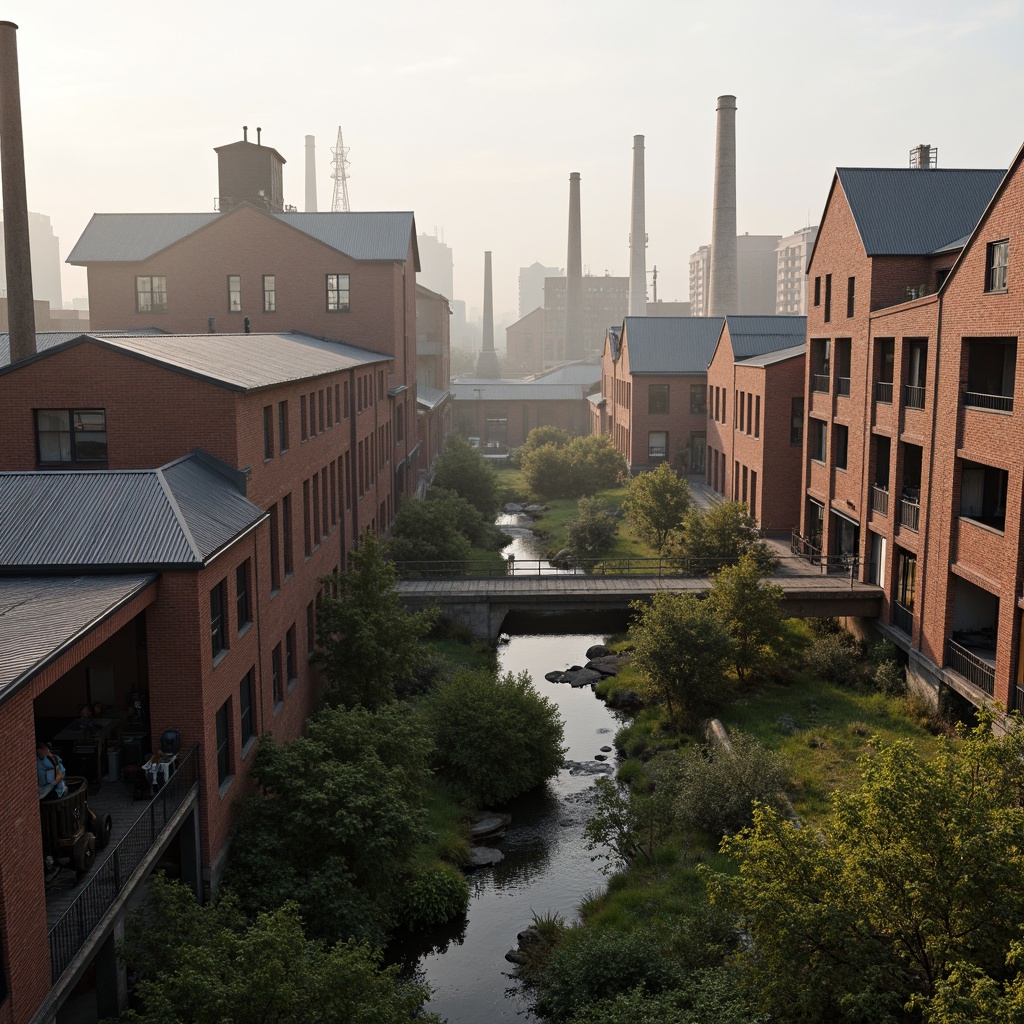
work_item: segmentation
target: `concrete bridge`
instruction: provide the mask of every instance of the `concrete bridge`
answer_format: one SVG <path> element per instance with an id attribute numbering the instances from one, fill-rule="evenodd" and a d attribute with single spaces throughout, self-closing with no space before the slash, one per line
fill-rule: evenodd
<path id="1" fill-rule="evenodd" d="M 397 584 L 397 591 L 410 612 L 438 604 L 443 616 L 466 626 L 476 638 L 491 640 L 498 638 L 506 615 L 513 611 L 546 614 L 587 611 L 624 610 L 635 600 L 648 600 L 657 592 L 702 594 L 711 586 L 708 576 L 675 577 L 671 576 L 523 575 L 517 574 L 484 578 L 442 578 L 403 580 Z M 838 573 L 821 574 L 810 566 L 804 568 L 782 565 L 770 580 L 783 587 L 782 613 L 787 617 L 877 617 L 881 610 L 882 588 L 851 580 L 849 576 Z"/>

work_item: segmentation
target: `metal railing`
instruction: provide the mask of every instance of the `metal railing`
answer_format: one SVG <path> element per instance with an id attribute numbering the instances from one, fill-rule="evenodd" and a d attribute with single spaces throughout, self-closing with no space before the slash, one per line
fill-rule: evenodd
<path id="1" fill-rule="evenodd" d="M 963 404 L 968 407 L 990 410 L 1012 412 L 1014 399 L 1010 396 L 985 394 L 966 391 L 964 393 Z"/>
<path id="2" fill-rule="evenodd" d="M 826 374 L 813 374 L 811 379 L 812 385 L 812 391 L 819 393 L 828 393 L 830 389 L 830 377 Z"/>
<path id="3" fill-rule="evenodd" d="M 872 511 L 884 516 L 888 516 L 889 504 L 889 493 L 887 489 L 882 488 L 877 485 L 872 485 L 871 504 Z"/>
<path id="4" fill-rule="evenodd" d="M 107 857 L 92 873 L 73 902 L 49 931 L 52 983 L 56 983 L 85 944 L 103 916 L 123 890 L 172 817 L 198 783 L 198 746 L 189 752 Z"/>
<path id="5" fill-rule="evenodd" d="M 850 396 L 851 381 L 851 377 L 843 377 L 841 376 L 837 378 L 837 395 L 842 396 Z"/>
<path id="6" fill-rule="evenodd" d="M 790 547 L 793 554 L 813 565 L 818 566 L 821 574 L 841 573 L 849 575 L 851 590 L 855 581 L 859 579 L 860 562 L 858 556 L 842 554 L 824 554 L 818 544 L 813 540 L 803 537 L 797 530 L 792 530 Z"/>
<path id="7" fill-rule="evenodd" d="M 892 605 L 892 623 L 895 627 L 908 635 L 912 635 L 913 627 L 912 628 L 913 616 L 912 610 L 904 606 L 898 602 L 894 601 Z"/>
<path id="8" fill-rule="evenodd" d="M 904 385 L 905 407 L 912 409 L 919 409 L 923 410 L 925 407 L 925 391 L 924 387 L 909 385 Z"/>
<path id="9" fill-rule="evenodd" d="M 947 642 L 947 666 L 965 678 L 971 683 L 981 689 L 989 695 L 994 695 L 994 688 L 995 670 L 993 666 L 950 638 Z"/>
<path id="10" fill-rule="evenodd" d="M 919 501 L 915 501 L 907 498 L 901 498 L 899 504 L 899 524 L 915 532 L 919 532 L 920 505 Z"/>
<path id="11" fill-rule="evenodd" d="M 874 391 L 875 401 L 882 404 L 892 404 L 893 400 L 893 382 L 875 382 Z"/>
<path id="12" fill-rule="evenodd" d="M 734 564 L 737 559 L 729 557 L 689 558 L 665 556 L 661 558 L 568 558 L 564 560 L 524 559 L 511 560 L 502 565 L 495 565 L 493 561 L 406 561 L 394 563 L 399 580 L 462 579 L 493 579 L 498 578 L 535 579 L 542 578 L 549 581 L 576 576 L 625 576 L 651 578 L 679 578 L 702 577 L 726 565 Z"/>

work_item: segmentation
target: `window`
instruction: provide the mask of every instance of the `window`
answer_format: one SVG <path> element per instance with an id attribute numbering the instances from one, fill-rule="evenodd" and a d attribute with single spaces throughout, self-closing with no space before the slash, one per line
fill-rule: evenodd
<path id="1" fill-rule="evenodd" d="M 263 275 L 263 311 L 266 313 L 276 312 L 276 279 L 274 275 Z"/>
<path id="2" fill-rule="evenodd" d="M 239 692 L 240 718 L 240 736 L 243 754 L 247 745 L 254 737 L 252 691 L 253 693 L 253 670 L 251 669 L 240 682 Z"/>
<path id="3" fill-rule="evenodd" d="M 310 482 L 307 480 L 303 482 L 303 510 L 302 508 L 304 531 L 304 554 L 306 558 L 310 557 L 312 550 L 312 541 L 310 521 Z"/>
<path id="4" fill-rule="evenodd" d="M 166 277 L 160 276 L 136 276 L 136 304 L 137 312 L 144 313 L 167 312 L 167 300 Z"/>
<path id="5" fill-rule="evenodd" d="M 702 415 L 706 414 L 707 408 L 704 386 L 691 384 L 690 387 L 690 410 L 691 414 L 698 414 Z"/>
<path id="6" fill-rule="evenodd" d="M 349 275 L 345 274 L 333 275 L 329 273 L 326 277 L 326 291 L 327 311 L 349 311 L 350 305 Z"/>
<path id="7" fill-rule="evenodd" d="M 746 433 L 749 435 L 752 431 L 752 401 L 753 397 L 752 393 L 746 393 Z"/>
<path id="8" fill-rule="evenodd" d="M 301 440 L 306 441 L 308 436 L 307 431 L 307 399 L 305 394 L 300 395 L 300 424 Z"/>
<path id="9" fill-rule="evenodd" d="M 835 342 L 837 371 L 836 393 L 841 396 L 849 396 L 851 383 L 851 353 L 852 339 L 846 338 L 838 338 Z"/>
<path id="10" fill-rule="evenodd" d="M 322 433 L 325 428 L 325 394 L 324 389 L 320 389 L 318 393 L 318 433 Z"/>
<path id="11" fill-rule="evenodd" d="M 282 703 L 283 699 L 282 674 L 283 670 L 282 657 L 282 646 L 279 642 L 274 648 L 272 654 L 272 694 L 275 705 Z"/>
<path id="12" fill-rule="evenodd" d="M 337 502 L 336 479 L 336 466 L 334 460 L 330 464 L 330 515 L 332 529 L 337 522 Z"/>
<path id="13" fill-rule="evenodd" d="M 334 399 L 335 413 L 334 420 L 335 424 L 340 423 L 341 414 L 340 395 L 340 384 L 336 383 L 334 386 Z"/>
<path id="14" fill-rule="evenodd" d="M 284 572 L 286 577 L 293 573 L 293 530 L 292 507 L 292 497 L 289 492 L 282 500 L 282 540 Z"/>
<path id="15" fill-rule="evenodd" d="M 403 443 L 404 439 L 404 403 L 398 403 L 396 410 L 395 441 L 396 445 Z M 507 425 L 507 416 L 506 423 Z"/>
<path id="16" fill-rule="evenodd" d="M 326 422 L 328 429 L 336 422 L 333 409 L 333 390 L 329 385 L 326 389 L 326 397 L 327 413 Z"/>
<path id="17" fill-rule="evenodd" d="M 810 456 L 814 461 L 825 462 L 827 449 L 827 422 L 812 417 L 808 421 Z"/>
<path id="18" fill-rule="evenodd" d="M 831 316 L 831 304 L 832 278 L 832 274 L 825 274 L 824 322 L 830 322 Z"/>
<path id="19" fill-rule="evenodd" d="M 269 510 L 270 556 L 271 590 L 276 591 L 280 589 L 280 573 L 278 523 L 278 507 L 275 503 Z"/>
<path id="20" fill-rule="evenodd" d="M 313 601 L 307 605 L 306 615 L 307 637 L 307 653 L 312 656 L 315 649 L 315 611 Z"/>
<path id="21" fill-rule="evenodd" d="M 833 433 L 836 448 L 835 455 L 835 468 L 844 470 L 847 469 L 848 455 L 848 446 L 849 430 L 847 426 L 839 424 L 834 424 Z"/>
<path id="22" fill-rule="evenodd" d="M 1007 239 L 988 244 L 986 262 L 986 292 L 1000 292 L 1007 290 L 1007 274 L 1009 241 Z"/>
<path id="23" fill-rule="evenodd" d="M 378 370 L 378 401 L 383 401 L 384 397 L 384 370 Z"/>
<path id="24" fill-rule="evenodd" d="M 308 405 L 309 419 L 308 431 L 310 439 L 317 435 L 316 423 L 316 391 L 309 393 Z"/>
<path id="25" fill-rule="evenodd" d="M 279 450 L 282 454 L 287 451 L 289 446 L 288 423 L 288 403 L 286 399 L 285 401 L 278 402 Z"/>
<path id="26" fill-rule="evenodd" d="M 847 306 L 847 318 L 853 318 L 855 311 L 855 277 L 848 277 Z"/>
<path id="27" fill-rule="evenodd" d="M 211 650 L 214 660 L 227 649 L 226 618 L 227 597 L 226 588 L 226 580 L 222 580 L 210 591 Z"/>
<path id="28" fill-rule="evenodd" d="M 666 458 L 667 452 L 667 432 L 661 431 L 653 431 L 648 433 L 648 459 L 652 461 Z"/>
<path id="29" fill-rule="evenodd" d="M 649 394 L 648 399 L 648 408 L 649 414 L 667 414 L 669 411 L 669 389 L 668 385 L 662 384 L 650 384 L 648 387 Z"/>
<path id="30" fill-rule="evenodd" d="M 321 481 L 321 499 L 322 519 L 321 536 L 326 537 L 329 532 L 328 517 L 328 505 L 329 501 L 328 492 L 328 473 L 326 465 L 322 470 L 320 475 Z"/>
<path id="31" fill-rule="evenodd" d="M 346 420 L 349 416 L 350 394 L 349 381 L 345 380 L 343 387 L 343 415 Z"/>
<path id="32" fill-rule="evenodd" d="M 274 459 L 274 439 L 273 406 L 269 405 L 263 408 L 263 423 L 264 457 L 265 461 Z"/>
<path id="33" fill-rule="evenodd" d="M 961 464 L 960 516 L 985 525 L 995 530 L 1004 531 L 1008 482 L 1008 473 L 1004 470 L 964 460 Z"/>
<path id="34" fill-rule="evenodd" d="M 229 312 L 241 312 L 241 279 L 239 275 L 229 275 L 227 279 L 228 287 L 228 308 Z"/>
<path id="35" fill-rule="evenodd" d="M 223 786 L 231 774 L 230 770 L 229 721 L 230 701 L 226 701 L 216 714 L 216 748 L 219 785 Z"/>
<path id="36" fill-rule="evenodd" d="M 289 686 L 297 680 L 296 659 L 296 643 L 295 624 L 293 623 L 286 633 L 285 643 L 286 645 L 286 669 Z"/>
<path id="37" fill-rule="evenodd" d="M 242 629 L 251 622 L 251 616 L 249 594 L 249 559 L 236 568 L 236 591 L 237 629 L 240 634 Z"/>
<path id="38" fill-rule="evenodd" d="M 925 390 L 927 370 L 927 339 L 915 339 L 908 342 L 908 362 L 907 383 L 905 389 L 906 408 L 923 409 L 925 405 Z"/>
<path id="39" fill-rule="evenodd" d="M 821 276 L 816 276 L 814 280 L 814 290 L 813 305 L 816 307 L 821 305 Z"/>
<path id="40" fill-rule="evenodd" d="M 761 409 L 761 395 L 755 395 L 754 422 L 754 438 L 760 438 Z"/>
<path id="41" fill-rule="evenodd" d="M 36 411 L 36 424 L 38 460 L 41 465 L 54 464 L 105 464 L 107 460 L 107 442 L 105 409 L 41 409 Z"/>
<path id="42" fill-rule="evenodd" d="M 311 531 L 313 547 L 318 547 L 320 542 L 320 491 L 318 474 L 314 473 L 311 481 L 313 517 Z"/>

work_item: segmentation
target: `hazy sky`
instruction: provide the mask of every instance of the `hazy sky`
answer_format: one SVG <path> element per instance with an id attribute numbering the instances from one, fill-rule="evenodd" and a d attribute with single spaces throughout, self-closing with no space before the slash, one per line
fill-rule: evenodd
<path id="1" fill-rule="evenodd" d="M 50 215 L 66 256 L 93 212 L 210 210 L 217 191 L 215 147 L 239 139 L 244 123 L 285 156 L 285 201 L 304 208 L 304 135 L 317 136 L 320 210 L 331 207 L 330 151 L 340 124 L 350 151 L 353 210 L 412 209 L 420 231 L 440 231 L 455 253 L 455 297 L 481 305 L 483 250 L 493 250 L 496 314 L 517 309 L 517 268 L 534 262 L 565 266 L 569 172 L 582 175 L 583 262 L 592 274 L 627 274 L 632 135 L 646 135 L 648 268 L 658 265 L 660 299 L 688 298 L 688 255 L 710 239 L 716 96 L 732 92 L 737 98 L 738 226 L 740 232 L 786 234 L 819 218 L 835 166 L 905 166 L 911 146 L 924 141 L 938 147 L 940 167 L 1006 167 L 1024 140 L 1024 13 L 1022 0 L 860 1 L 549 0 L 334 3 L 216 0 L 147 4 L 117 0 L 6 0 L 0 14 L 17 25 L 30 209 Z M 64 298 L 85 294 L 85 270 L 64 267 Z"/>

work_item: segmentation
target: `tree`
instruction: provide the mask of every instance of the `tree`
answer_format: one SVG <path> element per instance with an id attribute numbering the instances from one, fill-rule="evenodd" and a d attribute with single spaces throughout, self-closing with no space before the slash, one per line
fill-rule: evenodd
<path id="1" fill-rule="evenodd" d="M 535 494 L 547 497 L 561 497 L 567 485 L 568 463 L 563 450 L 552 443 L 544 443 L 523 453 L 520 464 L 529 489 Z"/>
<path id="2" fill-rule="evenodd" d="M 629 523 L 638 537 L 655 548 L 660 555 L 671 532 L 679 528 L 689 505 L 690 495 L 688 481 L 674 472 L 668 463 L 661 463 L 655 470 L 638 474 L 629 483 L 627 496 L 623 505 Z"/>
<path id="3" fill-rule="evenodd" d="M 747 987 L 769 1016 L 807 1024 L 871 1021 L 888 1024 L 923 1018 L 946 1023 L 986 1019 L 981 1016 L 956 1016 L 957 1002 L 994 995 L 1011 1002 L 1017 947 L 1024 922 L 1024 847 L 1019 839 L 1024 832 L 1024 734 L 1017 725 L 1003 738 L 992 735 L 992 713 L 981 712 L 979 725 L 957 741 L 942 741 L 934 758 L 925 761 L 908 741 L 896 741 L 861 758 L 861 784 L 851 792 L 834 794 L 830 814 L 818 828 L 800 829 L 765 807 L 756 810 L 753 826 L 723 843 L 738 865 L 738 875 L 705 874 L 712 898 L 741 916 L 752 942 L 737 956 Z"/>
<path id="4" fill-rule="evenodd" d="M 723 502 L 704 510 L 690 507 L 684 518 L 681 531 L 673 548 L 673 554 L 705 564 L 717 565 L 730 564 L 744 554 L 750 553 L 765 572 L 772 572 L 777 562 L 768 545 L 761 537 L 756 522 L 749 516 L 745 503 Z"/>
<path id="5" fill-rule="evenodd" d="M 432 746 L 409 704 L 390 704 L 373 713 L 363 709 L 325 708 L 309 719 L 307 735 L 280 745 L 265 737 L 256 753 L 252 774 L 261 791 L 243 802 L 224 884 L 234 889 L 247 913 L 270 910 L 289 899 L 297 900 L 312 935 L 331 940 L 354 937 L 380 941 L 396 915 L 402 880 L 415 844 L 423 838 L 425 795 Z"/>
<path id="6" fill-rule="evenodd" d="M 755 665 L 773 661 L 780 654 L 783 638 L 780 603 L 785 593 L 780 586 L 764 581 L 764 572 L 753 555 L 749 552 L 740 556 L 736 564 L 723 567 L 712 575 L 712 586 L 706 600 L 733 639 L 733 660 L 739 679 L 743 679 L 747 670 Z"/>
<path id="7" fill-rule="evenodd" d="M 566 521 L 566 536 L 568 545 L 577 556 L 586 558 L 597 557 L 609 549 L 615 540 L 618 528 L 617 523 L 607 512 L 607 504 L 604 499 L 593 497 L 584 497 L 578 501 L 578 515 Z"/>
<path id="8" fill-rule="evenodd" d="M 561 445 L 548 441 L 531 448 L 524 453 L 521 460 L 522 468 L 531 491 L 547 497 L 581 497 L 618 484 L 626 473 L 626 463 L 607 435 L 588 435 L 575 438 Z"/>
<path id="9" fill-rule="evenodd" d="M 134 991 L 140 1005 L 116 1019 L 141 1024 L 224 1024 L 351 1024 L 363 1020 L 381 1024 L 440 1024 L 437 1015 L 419 1013 L 430 994 L 425 986 L 400 981 L 398 967 L 382 968 L 380 954 L 353 942 L 328 946 L 305 938 L 297 905 L 289 902 L 248 922 L 230 894 L 202 908 L 188 888 L 157 875 L 149 883 L 148 905 L 129 916 L 119 954 L 142 976 Z"/>
<path id="10" fill-rule="evenodd" d="M 487 672 L 462 670 L 438 685 L 425 702 L 435 743 L 437 768 L 450 785 L 475 804 L 500 803 L 533 788 L 559 772 L 564 756 L 562 722 L 556 705 L 536 691 L 527 673 L 496 675 Z"/>
<path id="11" fill-rule="evenodd" d="M 479 450 L 472 448 L 465 437 L 452 433 L 446 440 L 434 468 L 433 485 L 456 493 L 465 498 L 487 522 L 494 522 L 500 507 L 499 487 L 496 474 L 484 459 Z"/>
<path id="12" fill-rule="evenodd" d="M 468 512 L 478 519 L 480 514 L 463 498 L 451 491 L 441 491 L 429 500 L 403 499 L 393 522 L 387 548 L 390 558 L 399 563 L 411 563 L 415 572 L 415 563 L 435 561 L 466 563 L 471 555 L 471 541 L 459 527 L 460 514 Z"/>
<path id="13" fill-rule="evenodd" d="M 713 708 L 720 695 L 724 668 L 731 656 L 732 643 L 728 633 L 706 601 L 690 594 L 679 595 L 662 592 L 655 593 L 650 603 L 635 602 L 630 606 L 637 615 L 628 630 L 634 649 L 633 664 L 646 676 L 656 692 L 667 704 L 670 717 L 679 716 L 683 723 L 692 723 Z"/>
<path id="14" fill-rule="evenodd" d="M 363 536 L 360 547 L 351 555 L 351 570 L 325 579 L 327 587 L 317 615 L 317 644 L 316 659 L 323 668 L 327 682 L 327 700 L 350 707 L 360 704 L 373 709 L 393 699 L 395 683 L 412 677 L 426 665 L 427 651 L 421 642 L 436 621 L 436 610 L 428 610 L 411 615 L 405 611 L 394 589 L 396 577 L 394 566 L 384 561 L 381 544 L 368 530 Z"/>
<path id="15" fill-rule="evenodd" d="M 570 441 L 570 435 L 563 429 L 550 425 L 541 425 L 530 430 L 525 441 L 517 450 L 515 456 L 516 465 L 521 466 L 523 456 L 546 444 L 551 444 L 557 448 L 564 448 Z"/>

